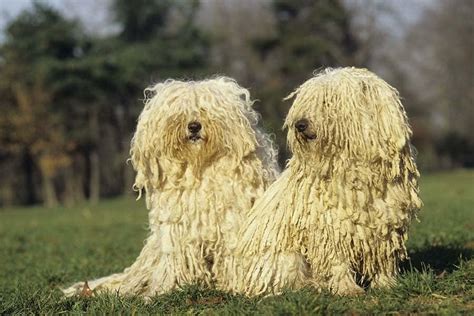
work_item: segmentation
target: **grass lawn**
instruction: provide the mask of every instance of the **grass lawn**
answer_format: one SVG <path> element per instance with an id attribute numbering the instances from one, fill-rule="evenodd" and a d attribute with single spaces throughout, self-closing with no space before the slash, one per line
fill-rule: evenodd
<path id="1" fill-rule="evenodd" d="M 61 208 L 48 210 L 38 207 L 0 210 L 0 314 L 119 313 L 127 314 L 160 313 L 249 314 L 333 314 L 426 313 L 443 314 L 474 313 L 474 171 L 461 171 L 432 174 L 423 176 L 421 186 L 425 205 L 420 218 L 420 222 L 413 225 L 409 240 L 410 261 L 404 264 L 397 286 L 390 290 L 372 290 L 360 297 L 336 297 L 326 293 L 319 294 L 309 289 L 287 293 L 277 297 L 249 299 L 195 286 L 190 286 L 153 299 L 149 305 L 138 298 L 119 298 L 114 295 L 102 295 L 90 298 L 62 298 L 58 287 L 68 285 L 74 281 L 101 276 L 120 271 L 132 263 L 142 247 L 146 233 L 146 212 L 143 201 L 136 202 L 133 198 L 123 198 L 104 201 L 93 207 L 84 205 L 70 209 Z"/>

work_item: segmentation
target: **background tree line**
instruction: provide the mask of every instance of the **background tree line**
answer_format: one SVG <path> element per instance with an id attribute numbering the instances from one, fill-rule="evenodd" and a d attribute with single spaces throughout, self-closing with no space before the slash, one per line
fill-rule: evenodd
<path id="1" fill-rule="evenodd" d="M 265 128 L 276 135 L 282 165 L 288 156 L 281 124 L 290 104 L 281 99 L 320 68 L 351 65 L 370 67 L 400 90 L 414 130 L 414 142 L 419 151 L 419 162 L 423 170 L 474 166 L 474 138 L 469 125 L 473 122 L 474 36 L 473 3 L 469 0 L 435 1 L 423 11 L 416 23 L 405 28 L 401 35 L 394 30 L 401 22 L 384 2 L 373 0 L 301 0 L 235 1 L 109 0 L 108 3 L 114 31 L 104 33 L 87 30 L 87 26 L 43 2 L 37 2 L 10 21 L 4 30 L 4 38 L 0 45 L 0 205 L 43 203 L 48 206 L 60 204 L 71 205 L 86 199 L 94 202 L 103 197 L 132 193 L 133 170 L 126 162 L 136 119 L 142 108 L 143 89 L 152 83 L 169 78 L 197 79 L 216 74 L 229 75 L 250 89 L 253 97 L 259 101 L 254 105 L 262 115 Z"/>

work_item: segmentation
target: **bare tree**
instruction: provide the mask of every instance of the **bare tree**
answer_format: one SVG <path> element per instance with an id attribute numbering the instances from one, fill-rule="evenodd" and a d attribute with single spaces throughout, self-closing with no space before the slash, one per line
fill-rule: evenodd
<path id="1" fill-rule="evenodd" d="M 261 60 L 256 54 L 252 46 L 253 42 L 261 38 L 268 38 L 274 31 L 274 17 L 270 6 L 271 2 L 267 0 L 263 1 L 243 0 L 239 1 L 233 0 L 226 1 L 214 0 L 202 1 L 198 19 L 198 26 L 212 36 L 215 43 L 213 46 L 212 59 L 217 72 L 233 76 L 238 80 L 247 85 L 255 85 L 257 81 L 263 81 L 267 74 L 261 64 Z"/>
<path id="2" fill-rule="evenodd" d="M 405 59 L 406 67 L 405 71 L 409 88 L 413 94 L 417 95 L 420 105 L 430 117 L 431 132 L 436 140 L 438 154 L 449 156 L 449 161 L 443 163 L 448 167 L 459 165 L 469 165 L 473 163 L 474 135 L 471 131 L 471 125 L 474 120 L 474 18 L 474 2 L 470 0 L 453 0 L 451 1 L 438 1 L 433 5 L 427 8 L 417 24 L 412 28 L 406 39 L 406 47 L 401 57 Z"/>

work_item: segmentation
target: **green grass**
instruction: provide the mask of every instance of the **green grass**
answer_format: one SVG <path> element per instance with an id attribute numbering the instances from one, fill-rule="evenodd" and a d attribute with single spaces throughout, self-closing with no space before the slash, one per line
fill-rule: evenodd
<path id="1" fill-rule="evenodd" d="M 119 271 L 133 262 L 142 246 L 146 233 L 146 211 L 142 201 L 136 203 L 131 197 L 105 201 L 94 207 L 85 205 L 71 209 L 60 208 L 48 210 L 38 207 L 0 210 L 0 314 L 49 314 L 70 313 L 131 314 L 158 313 L 251 314 L 335 314 L 424 313 L 445 314 L 474 313 L 474 171 L 457 171 L 427 175 L 422 178 L 422 194 L 425 204 L 419 223 L 415 223 L 411 230 L 409 242 L 410 261 L 405 263 L 397 286 L 390 290 L 372 290 L 360 297 L 336 297 L 326 293 L 317 293 L 309 289 L 288 293 L 275 297 L 249 299 L 195 286 L 190 286 L 156 298 L 149 304 L 138 298 L 120 298 L 114 295 L 102 295 L 90 298 L 62 298 L 58 288 L 86 278 L 102 276 Z"/>

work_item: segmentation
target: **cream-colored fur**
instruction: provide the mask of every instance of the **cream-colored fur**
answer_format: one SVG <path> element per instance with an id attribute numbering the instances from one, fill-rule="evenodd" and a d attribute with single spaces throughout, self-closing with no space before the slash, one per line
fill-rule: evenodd
<path id="1" fill-rule="evenodd" d="M 131 144 L 131 161 L 137 173 L 134 186 L 140 195 L 145 190 L 149 219 L 150 235 L 136 261 L 123 272 L 88 282 L 90 289 L 100 291 L 117 291 L 123 295 L 141 295 L 148 297 L 165 292 L 182 285 L 192 283 L 210 284 L 220 282 L 232 260 L 229 256 L 236 243 L 237 234 L 244 212 L 248 212 L 255 200 L 262 195 L 265 189 L 278 175 L 275 150 L 269 137 L 257 128 L 259 115 L 253 110 L 248 91 L 229 78 L 218 78 L 209 80 L 190 82 L 169 80 L 145 90 L 146 104 L 139 118 L 136 132 Z M 78 293 L 85 283 L 79 282 L 64 291 L 67 295 Z M 198 121 L 202 127 L 198 133 L 192 134 L 188 124 Z"/>
<path id="2" fill-rule="evenodd" d="M 235 271 L 239 271 L 226 288 L 232 291 L 249 295 L 279 293 L 284 288 L 295 289 L 309 285 L 319 288 L 327 288 L 336 294 L 356 294 L 364 291 L 357 283 L 357 277 L 375 287 L 390 286 L 394 282 L 400 260 L 406 258 L 405 242 L 409 225 L 421 206 L 417 181 L 419 177 L 410 142 L 411 132 L 406 115 L 396 90 L 368 70 L 352 68 L 326 70 L 310 79 L 288 96 L 295 99 L 284 124 L 288 131 L 288 142 L 293 155 L 282 175 L 255 204 L 242 227 L 237 250 Z M 303 118 L 307 121 L 307 128 L 303 132 L 297 131 L 296 126 Z"/>

